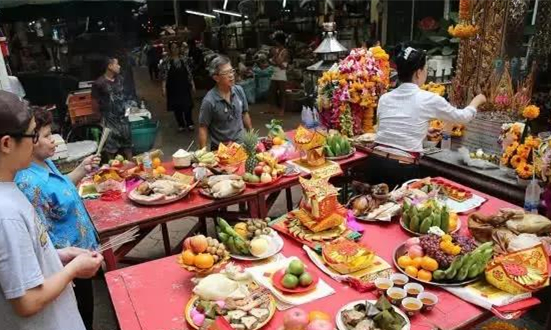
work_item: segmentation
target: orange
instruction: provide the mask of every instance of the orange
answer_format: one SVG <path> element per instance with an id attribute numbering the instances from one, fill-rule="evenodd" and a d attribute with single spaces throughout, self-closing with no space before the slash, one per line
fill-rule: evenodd
<path id="1" fill-rule="evenodd" d="M 407 266 L 411 266 L 413 262 L 413 261 L 408 255 L 404 255 L 404 256 L 399 257 L 397 261 L 399 266 L 402 268 L 406 268 Z"/>
<path id="2" fill-rule="evenodd" d="M 186 265 L 194 265 L 195 257 L 196 257 L 194 253 L 190 250 L 186 250 L 181 254 L 182 262 Z"/>
<path id="3" fill-rule="evenodd" d="M 156 170 L 158 169 L 153 169 L 152 171 L 152 175 L 155 177 L 159 176 L 160 173 Z"/>
<path id="4" fill-rule="evenodd" d="M 309 320 L 309 322 L 311 322 L 315 320 L 324 320 L 329 321 L 331 320 L 330 316 L 326 313 L 322 311 L 312 311 L 308 314 Z"/>
<path id="5" fill-rule="evenodd" d="M 198 268 L 203 269 L 207 269 L 213 266 L 214 262 L 214 259 L 212 255 L 204 253 L 201 253 L 196 256 L 195 255 L 194 265 Z"/>
<path id="6" fill-rule="evenodd" d="M 412 262 L 411 266 L 413 266 L 418 269 L 421 267 L 423 259 L 423 257 L 417 257 L 413 259 Z"/>
<path id="7" fill-rule="evenodd" d="M 156 168 L 162 164 L 162 162 L 160 158 L 157 157 L 152 160 L 152 164 L 153 168 Z"/>
<path id="8" fill-rule="evenodd" d="M 458 224 L 457 221 L 458 221 L 457 216 L 456 214 L 454 217 L 452 213 L 449 218 L 449 230 L 450 232 L 456 229 Z"/>
<path id="9" fill-rule="evenodd" d="M 285 142 L 284 141 L 282 138 L 278 137 L 274 137 L 272 142 L 273 142 L 274 145 L 281 145 Z"/>
<path id="10" fill-rule="evenodd" d="M 407 266 L 405 269 L 406 274 L 407 274 L 412 277 L 417 277 L 418 273 L 418 269 L 416 267 L 412 266 Z"/>
<path id="11" fill-rule="evenodd" d="M 425 256 L 422 261 L 421 267 L 425 270 L 432 272 L 438 269 L 439 266 L 437 261 L 431 257 Z"/>
<path id="12" fill-rule="evenodd" d="M 427 281 L 427 282 L 432 280 L 432 272 L 422 269 L 421 271 L 420 269 L 417 275 L 417 278 L 420 280 Z"/>
<path id="13" fill-rule="evenodd" d="M 155 170 L 160 174 L 164 174 L 166 173 L 166 169 L 161 165 L 159 165 Z"/>

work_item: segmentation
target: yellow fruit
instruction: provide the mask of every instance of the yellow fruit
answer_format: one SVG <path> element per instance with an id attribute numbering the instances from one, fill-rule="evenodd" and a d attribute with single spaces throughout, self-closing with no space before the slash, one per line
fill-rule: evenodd
<path id="1" fill-rule="evenodd" d="M 457 217 L 454 217 L 450 216 L 449 223 L 449 230 L 450 232 L 455 230 L 456 229 L 458 224 L 457 221 Z"/>
<path id="2" fill-rule="evenodd" d="M 417 277 L 418 271 L 419 270 L 415 267 L 413 266 L 409 266 L 405 268 L 406 275 L 407 274 L 412 277 Z"/>
<path id="3" fill-rule="evenodd" d="M 420 268 L 423 261 L 423 257 L 417 257 L 413 259 L 412 262 L 411 266 L 412 266 L 418 269 Z"/>
<path id="4" fill-rule="evenodd" d="M 152 175 L 155 177 L 159 176 L 161 174 L 156 170 L 158 169 L 153 169 L 152 171 Z"/>
<path id="5" fill-rule="evenodd" d="M 159 165 L 155 170 L 160 174 L 164 174 L 166 173 L 166 169 L 163 166 Z"/>
<path id="6" fill-rule="evenodd" d="M 272 142 L 273 142 L 274 145 L 281 145 L 285 142 L 284 141 L 282 138 L 278 137 L 274 137 Z"/>
<path id="7" fill-rule="evenodd" d="M 422 261 L 421 267 L 425 270 L 433 272 L 433 271 L 437 270 L 439 266 L 437 261 L 431 257 L 425 256 Z"/>
<path id="8" fill-rule="evenodd" d="M 397 261 L 399 266 L 402 268 L 405 268 L 412 265 L 413 260 L 407 255 L 405 255 L 400 257 L 399 257 Z"/>
<path id="9" fill-rule="evenodd" d="M 203 253 L 196 255 L 194 261 L 194 265 L 198 268 L 203 269 L 207 269 L 213 266 L 214 262 L 214 259 L 212 255 L 204 253 Z"/>
<path id="10" fill-rule="evenodd" d="M 461 247 L 459 245 L 455 245 L 457 246 L 452 247 L 450 251 L 452 255 L 458 255 L 461 251 Z"/>
<path id="11" fill-rule="evenodd" d="M 419 270 L 419 271 L 417 274 L 417 278 L 420 280 L 426 281 L 428 282 L 432 280 L 432 272 L 422 269 L 423 270 Z"/>
<path id="12" fill-rule="evenodd" d="M 330 321 L 331 319 L 331 317 L 326 313 L 322 311 L 312 311 L 308 314 L 309 320 L 309 322 L 311 322 L 315 320 L 323 320 Z"/>
<path id="13" fill-rule="evenodd" d="M 161 159 L 157 157 L 152 160 L 152 164 L 153 168 L 156 168 L 162 164 L 162 163 Z"/>
<path id="14" fill-rule="evenodd" d="M 444 242 L 451 242 L 452 240 L 452 236 L 447 234 L 446 234 L 442 236 L 441 241 Z"/>
<path id="15" fill-rule="evenodd" d="M 186 250 L 182 253 L 181 258 L 182 256 L 182 262 L 186 265 L 194 265 L 195 257 L 196 257 L 194 253 L 190 250 Z"/>

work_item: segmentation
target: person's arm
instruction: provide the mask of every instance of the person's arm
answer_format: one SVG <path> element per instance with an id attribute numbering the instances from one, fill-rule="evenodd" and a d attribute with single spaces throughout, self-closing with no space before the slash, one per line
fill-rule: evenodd
<path id="1" fill-rule="evenodd" d="M 168 71 L 169 70 L 168 65 L 168 61 L 165 57 L 165 59 L 161 60 L 161 62 L 159 65 L 159 76 L 161 80 L 162 94 L 163 97 L 167 96 L 166 95 L 166 83 Z"/>
<path id="2" fill-rule="evenodd" d="M 244 114 L 243 112 L 243 122 L 245 129 L 249 131 L 250 130 L 254 127 L 252 127 L 252 122 L 250 117 L 249 112 L 245 112 Z"/>
<path id="3" fill-rule="evenodd" d="M 98 167 L 102 158 L 96 155 L 92 155 L 87 157 L 71 172 L 67 175 L 72 182 L 76 185 L 83 179 L 85 175 L 89 173 L 94 167 Z"/>
<path id="4" fill-rule="evenodd" d="M 191 86 L 192 95 L 196 94 L 196 86 L 195 88 L 193 73 L 191 59 L 188 57 L 186 57 L 184 61 L 188 75 L 189 82 Z"/>
<path id="5" fill-rule="evenodd" d="M 442 97 L 432 93 L 425 101 L 425 108 L 430 118 L 437 118 L 441 120 L 464 124 L 470 122 L 475 116 L 477 112 L 477 107 L 484 103 L 486 99 L 482 94 L 474 98 L 472 102 L 468 106 L 463 109 L 458 109 L 452 105 Z"/>
<path id="6" fill-rule="evenodd" d="M 30 317 L 41 311 L 50 303 L 58 297 L 75 278 L 89 278 L 95 275 L 100 266 L 103 261 L 103 257 L 98 252 L 90 252 L 78 255 L 59 272 L 44 280 L 43 284 L 25 291 L 23 296 L 9 300 L 16 314 L 22 317 Z"/>
<path id="7" fill-rule="evenodd" d="M 208 128 L 212 121 L 212 110 L 213 106 L 207 99 L 203 99 L 199 112 L 199 117 L 198 119 L 199 123 L 198 136 L 198 140 L 199 148 L 203 148 L 207 146 L 208 134 Z"/>

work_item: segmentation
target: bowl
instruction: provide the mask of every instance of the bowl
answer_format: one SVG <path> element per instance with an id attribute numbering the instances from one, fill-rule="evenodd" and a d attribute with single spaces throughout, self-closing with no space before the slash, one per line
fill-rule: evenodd
<path id="1" fill-rule="evenodd" d="M 401 306 L 408 316 L 413 316 L 419 313 L 421 310 L 423 306 L 422 302 L 419 299 L 411 297 L 406 297 L 408 298 L 404 298 L 401 302 Z"/>
<path id="2" fill-rule="evenodd" d="M 409 283 L 404 286 L 404 288 L 409 296 L 412 297 L 416 297 L 421 293 L 424 291 L 424 287 L 420 284 L 416 283 Z"/>
<path id="3" fill-rule="evenodd" d="M 423 310 L 427 311 L 431 311 L 438 302 L 438 298 L 435 294 L 428 292 L 421 292 L 417 297 L 421 302 L 423 305 Z"/>
<path id="4" fill-rule="evenodd" d="M 408 296 L 405 290 L 401 288 L 395 287 L 391 287 L 393 288 L 389 288 L 386 292 L 386 294 L 388 298 L 391 303 L 397 306 L 400 306 L 401 301 Z"/>
<path id="5" fill-rule="evenodd" d="M 434 148 L 438 145 L 439 141 L 434 141 L 424 140 L 423 143 L 423 148 L 426 149 Z"/>
<path id="6" fill-rule="evenodd" d="M 172 155 L 173 163 L 174 167 L 179 168 L 183 168 L 191 166 L 191 163 L 192 153 L 187 152 L 186 150 L 180 149 Z"/>
<path id="7" fill-rule="evenodd" d="M 409 282 L 409 278 L 405 275 L 403 274 L 396 273 L 392 274 L 390 278 L 396 287 L 402 287 L 408 283 Z"/>
<path id="8" fill-rule="evenodd" d="M 391 279 L 387 278 L 376 278 L 374 282 L 376 288 L 379 295 L 384 295 L 384 294 L 388 289 L 393 287 L 394 285 L 393 281 Z"/>

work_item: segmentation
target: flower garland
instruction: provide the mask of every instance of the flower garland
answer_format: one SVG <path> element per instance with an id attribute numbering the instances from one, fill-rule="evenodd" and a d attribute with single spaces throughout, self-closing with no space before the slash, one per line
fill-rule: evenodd
<path id="1" fill-rule="evenodd" d="M 521 179 L 528 179 L 532 177 L 535 170 L 538 177 L 540 175 L 541 161 L 539 156 L 542 143 L 540 138 L 532 136 L 527 136 L 524 141 L 524 143 L 519 143 L 521 132 L 520 125 L 513 124 L 505 139 L 511 142 L 507 145 L 504 143 L 505 148 L 501 158 L 501 165 L 513 168 Z"/>
<path id="2" fill-rule="evenodd" d="M 444 96 L 446 92 L 446 86 L 432 82 L 430 82 L 421 86 L 421 89 L 427 91 L 434 93 L 440 96 Z M 455 137 L 459 137 L 463 136 L 464 132 L 465 126 L 461 124 L 452 124 L 451 136 Z M 444 126 L 444 122 L 437 119 L 432 119 L 429 124 L 431 129 L 439 130 L 443 130 Z M 440 137 L 436 138 L 428 137 L 430 141 L 440 140 Z"/>
<path id="3" fill-rule="evenodd" d="M 373 123 L 379 96 L 386 92 L 390 83 L 389 75 L 390 71 L 389 56 L 381 47 L 377 46 L 366 50 L 362 48 L 353 49 L 348 56 L 331 69 L 323 73 L 322 77 L 318 81 L 318 106 L 320 110 L 320 117 L 322 124 L 329 128 L 336 129 L 345 135 L 352 136 L 374 131 Z"/>
<path id="4" fill-rule="evenodd" d="M 478 27 L 468 22 L 471 20 L 471 0 L 460 0 L 459 7 L 459 17 L 461 22 L 455 26 L 450 25 L 448 29 L 448 33 L 452 36 L 456 38 L 467 39 L 475 36 L 478 31 Z"/>
<path id="5" fill-rule="evenodd" d="M 536 119 L 539 116 L 540 112 L 540 108 L 534 105 L 527 105 L 522 111 L 522 115 L 525 119 L 530 120 Z"/>

